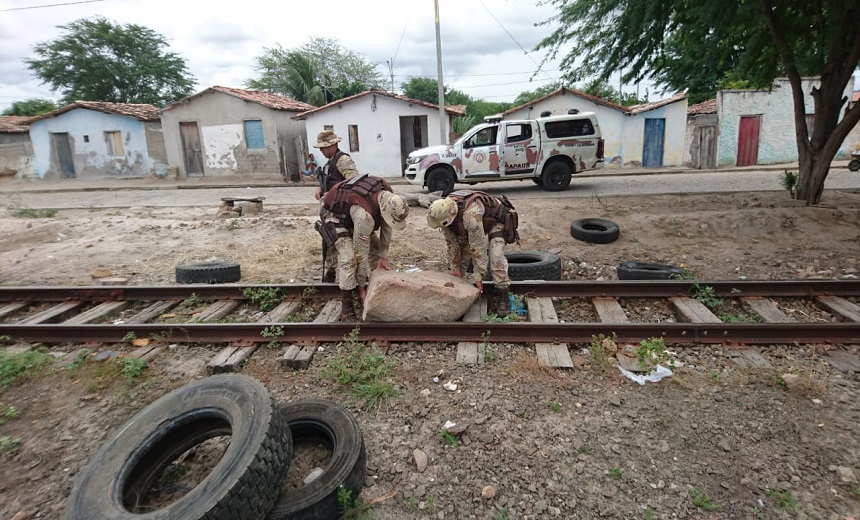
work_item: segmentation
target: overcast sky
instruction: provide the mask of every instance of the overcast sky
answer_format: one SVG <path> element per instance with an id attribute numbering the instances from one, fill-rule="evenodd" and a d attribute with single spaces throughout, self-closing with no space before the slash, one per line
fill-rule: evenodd
<path id="1" fill-rule="evenodd" d="M 83 1 L 68 5 L 69 0 L 0 0 L 0 112 L 13 102 L 36 97 L 56 100 L 60 96 L 34 78 L 21 60 L 32 56 L 32 45 L 57 38 L 63 32 L 56 26 L 99 15 L 120 24 L 133 23 L 145 26 L 166 37 L 172 51 L 183 57 L 197 81 L 195 92 L 214 85 L 243 87 L 247 79 L 257 76 L 252 65 L 265 48 L 278 44 L 287 49 L 297 48 L 313 36 L 335 38 L 346 48 L 363 54 L 369 61 L 377 63 L 381 75 L 389 79 L 388 61 L 393 59 L 395 91 L 412 76 L 437 77 L 434 0 L 381 0 L 263 1 L 117 0 Z M 533 90 L 559 78 L 557 62 L 548 63 L 535 76 L 544 55 L 531 49 L 552 30 L 548 27 L 535 27 L 535 23 L 551 17 L 556 12 L 551 5 L 538 6 L 536 0 L 438 0 L 441 32 L 444 84 L 486 101 L 512 101 L 522 91 Z M 635 92 L 635 85 L 624 89 Z"/>

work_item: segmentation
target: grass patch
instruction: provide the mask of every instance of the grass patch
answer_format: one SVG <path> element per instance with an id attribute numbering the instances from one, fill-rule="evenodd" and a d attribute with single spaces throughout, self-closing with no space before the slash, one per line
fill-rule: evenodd
<path id="1" fill-rule="evenodd" d="M 617 350 L 617 335 L 613 332 L 610 337 L 603 334 L 592 335 L 592 340 L 588 348 L 589 354 L 594 363 L 604 371 L 608 369 L 610 365 L 610 356 L 612 351 Z"/>
<path id="2" fill-rule="evenodd" d="M 353 498 L 350 490 L 349 490 L 342 485 L 338 487 L 337 497 L 339 508 L 341 515 L 339 518 L 342 520 L 366 520 L 372 518 L 372 504 L 364 504 L 357 498 Z"/>
<path id="3" fill-rule="evenodd" d="M 15 407 L 11 405 L 7 405 L 0 409 L 0 425 L 4 424 L 9 420 L 18 418 L 20 415 L 20 411 Z"/>
<path id="4" fill-rule="evenodd" d="M 774 504 L 779 508 L 795 510 L 797 509 L 798 504 L 791 491 L 787 490 L 779 491 L 780 490 L 767 489 L 765 493 L 767 497 L 774 501 Z"/>
<path id="5" fill-rule="evenodd" d="M 562 410 L 562 405 L 560 402 L 556 401 L 551 401 L 548 403 L 548 407 L 555 413 L 560 414 Z"/>
<path id="6" fill-rule="evenodd" d="M 718 511 L 722 508 L 718 503 L 714 502 L 704 491 L 696 487 L 691 487 L 688 491 L 689 496 L 693 504 L 697 507 L 705 511 Z"/>
<path id="7" fill-rule="evenodd" d="M 7 435 L 2 435 L 4 436 L 0 436 L 0 453 L 11 453 L 17 449 L 21 442 L 21 437 L 16 437 L 14 438 Z"/>
<path id="8" fill-rule="evenodd" d="M 438 433 L 439 436 L 443 441 L 446 445 L 452 448 L 457 448 L 459 443 L 457 436 L 447 431 L 443 430 Z"/>
<path id="9" fill-rule="evenodd" d="M 281 289 L 277 287 L 260 287 L 258 288 L 251 287 L 243 289 L 243 295 L 251 300 L 251 302 L 259 307 L 261 311 L 268 311 L 275 308 L 283 300 L 283 296 Z"/>
<path id="10" fill-rule="evenodd" d="M 12 214 L 14 217 L 25 218 L 51 218 L 56 216 L 58 210 L 53 208 L 47 209 L 19 208 L 13 211 Z"/>
<path id="11" fill-rule="evenodd" d="M 46 368 L 53 364 L 53 358 L 46 353 L 38 350 L 28 350 L 17 353 L 11 354 L 4 350 L 0 351 L 0 393 L 22 379 L 27 377 L 31 377 L 42 372 Z"/>
<path id="12" fill-rule="evenodd" d="M 368 346 L 363 342 L 358 341 L 359 333 L 359 328 L 354 328 L 338 347 L 337 353 L 330 361 L 324 372 L 324 377 L 334 380 L 336 384 L 350 395 L 362 401 L 365 409 L 369 411 L 378 408 L 388 399 L 398 394 L 392 372 L 395 365 L 394 361 L 386 357 L 375 342 Z"/>

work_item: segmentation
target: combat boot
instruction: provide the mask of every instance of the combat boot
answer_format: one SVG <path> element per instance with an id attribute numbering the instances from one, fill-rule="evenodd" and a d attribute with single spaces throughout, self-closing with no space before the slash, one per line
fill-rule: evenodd
<path id="1" fill-rule="evenodd" d="M 361 317 L 363 314 L 364 306 L 360 294 L 358 286 L 351 291 L 352 300 L 355 307 L 359 311 L 355 312 L 356 317 L 355 321 L 361 321 Z"/>
<path id="2" fill-rule="evenodd" d="M 354 322 L 358 320 L 354 309 L 353 300 L 353 290 L 342 290 L 342 308 L 341 317 L 343 322 Z"/>
<path id="3" fill-rule="evenodd" d="M 500 318 L 504 318 L 508 315 L 510 308 L 509 294 L 507 288 L 495 288 L 495 301 L 491 311 L 488 303 L 488 313 L 495 312 L 496 316 Z"/>
<path id="4" fill-rule="evenodd" d="M 326 269 L 322 280 L 323 283 L 335 283 L 336 281 L 336 270 L 334 269 Z"/>
<path id="5" fill-rule="evenodd" d="M 487 305 L 487 314 L 488 316 L 494 313 L 495 305 L 496 305 L 495 288 L 492 286 L 484 286 L 483 293 L 486 299 Z"/>

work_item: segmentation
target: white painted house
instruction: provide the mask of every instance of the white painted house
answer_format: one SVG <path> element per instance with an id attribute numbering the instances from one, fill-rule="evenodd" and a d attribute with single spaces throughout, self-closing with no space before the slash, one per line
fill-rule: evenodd
<path id="1" fill-rule="evenodd" d="M 718 166 L 749 166 L 759 164 L 778 164 L 795 162 L 799 159 L 795 134 L 794 109 L 791 86 L 787 78 L 777 78 L 769 90 L 718 90 L 716 100 L 719 117 Z M 801 78 L 807 125 L 811 125 L 815 117 L 813 99 L 810 94 L 812 87 L 819 84 L 819 78 Z M 851 133 L 836 154 L 836 159 L 845 159 L 854 147 L 857 134 Z M 847 84 L 843 95 L 850 99 L 853 93 L 854 81 L 852 77 Z"/>
<path id="2" fill-rule="evenodd" d="M 442 144 L 439 128 L 439 110 L 437 105 L 378 90 L 369 90 L 299 114 L 293 118 L 305 121 L 308 143 L 312 147 L 319 132 L 330 129 L 343 139 L 338 147 L 353 158 L 360 172 L 390 178 L 403 176 L 406 158 L 411 151 L 424 147 Z M 461 109 L 447 106 L 445 111 L 448 118 L 448 128 L 452 128 L 452 117 L 464 115 Z M 317 159 L 322 165 L 326 159 L 317 154 Z"/>
<path id="3" fill-rule="evenodd" d="M 594 112 L 597 116 L 604 142 L 604 153 L 610 166 L 641 166 L 646 167 L 681 166 L 683 162 L 687 112 L 687 97 L 682 93 L 657 102 L 627 107 L 578 91 L 562 87 L 542 97 L 525 104 L 510 109 L 502 113 L 504 119 L 535 119 L 548 112 L 552 115 L 565 114 L 574 109 L 580 112 Z"/>

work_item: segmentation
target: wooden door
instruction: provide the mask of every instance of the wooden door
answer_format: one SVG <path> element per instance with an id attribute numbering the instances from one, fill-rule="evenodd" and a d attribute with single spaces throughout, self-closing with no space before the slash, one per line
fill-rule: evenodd
<path id="1" fill-rule="evenodd" d="M 737 166 L 749 166 L 756 165 L 758 153 L 761 121 L 761 116 L 741 116 L 738 135 Z"/>
<path id="2" fill-rule="evenodd" d="M 665 118 L 652 118 L 645 119 L 642 167 L 662 167 L 664 148 L 665 122 Z"/>
<path id="3" fill-rule="evenodd" d="M 61 174 L 61 178 L 75 178 L 76 176 L 71 148 L 68 133 L 51 133 L 51 139 L 52 147 L 54 148 L 58 162 L 59 169 Z"/>
<path id="4" fill-rule="evenodd" d="M 696 169 L 716 169 L 716 126 L 711 125 L 694 127 L 691 145 L 691 166 Z"/>
<path id="5" fill-rule="evenodd" d="M 204 173 L 201 141 L 198 127 L 196 122 L 180 122 L 180 133 L 186 171 L 186 175 L 203 175 Z"/>

